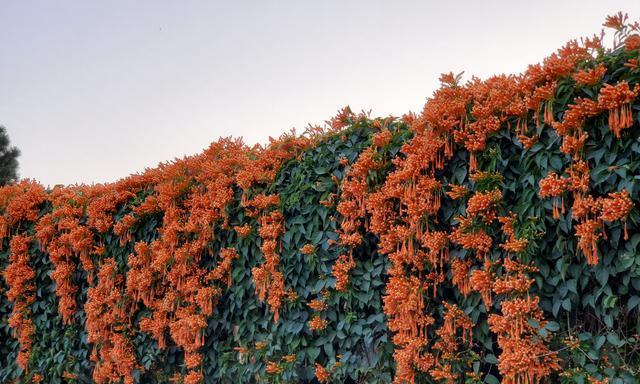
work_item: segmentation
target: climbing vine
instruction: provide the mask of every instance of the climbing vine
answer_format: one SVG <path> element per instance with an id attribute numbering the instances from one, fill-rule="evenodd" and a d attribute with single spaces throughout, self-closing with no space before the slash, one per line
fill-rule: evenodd
<path id="1" fill-rule="evenodd" d="M 311 126 L 302 134 L 289 133 L 262 146 L 246 146 L 241 140 L 222 138 L 198 155 L 166 163 L 111 184 L 46 188 L 29 179 L 0 188 L 0 294 L 0 382 L 186 383 L 249 382 L 543 383 L 630 382 L 640 374 L 640 261 L 637 175 L 640 171 L 640 26 L 621 13 L 608 17 L 604 25 L 613 30 L 613 47 L 605 47 L 602 35 L 571 42 L 520 75 L 502 75 L 463 82 L 462 75 L 446 74 L 420 114 L 377 118 L 345 108 L 322 127 Z"/>

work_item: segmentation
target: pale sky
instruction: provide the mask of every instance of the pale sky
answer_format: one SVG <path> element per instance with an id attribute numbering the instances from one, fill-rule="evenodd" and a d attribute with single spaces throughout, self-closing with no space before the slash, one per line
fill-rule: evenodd
<path id="1" fill-rule="evenodd" d="M 640 18 L 640 0 L 520 1 L 371 1 L 302 1 L 137 1 L 57 1 L 0 0 L 0 125 L 6 126 L 13 143 L 21 149 L 20 176 L 34 178 L 46 185 L 113 181 L 165 161 L 199 152 L 220 136 L 243 136 L 248 143 L 262 142 L 291 128 L 321 123 L 347 104 L 355 111 L 371 109 L 374 116 L 396 115 L 419 110 L 438 86 L 439 73 L 465 70 L 465 78 L 503 73 L 518 73 L 547 56 L 569 40 L 599 32 L 605 16 L 623 9 L 634 19 Z"/>

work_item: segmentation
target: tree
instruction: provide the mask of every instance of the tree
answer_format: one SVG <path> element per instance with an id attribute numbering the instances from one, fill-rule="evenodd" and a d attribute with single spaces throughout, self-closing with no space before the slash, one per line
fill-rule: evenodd
<path id="1" fill-rule="evenodd" d="M 20 155 L 20 150 L 16 147 L 10 146 L 10 140 L 6 129 L 4 126 L 0 126 L 0 185 L 5 185 L 17 180 L 18 176 L 18 158 Z"/>

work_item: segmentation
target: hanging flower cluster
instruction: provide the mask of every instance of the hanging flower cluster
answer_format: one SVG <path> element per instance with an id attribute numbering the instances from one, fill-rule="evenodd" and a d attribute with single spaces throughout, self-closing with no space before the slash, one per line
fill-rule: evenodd
<path id="1" fill-rule="evenodd" d="M 284 278 L 279 269 L 278 240 L 284 231 L 283 227 L 284 223 L 283 214 L 279 211 L 273 211 L 260 217 L 260 227 L 259 232 L 263 242 L 261 248 L 263 254 L 265 258 L 265 263 L 260 266 L 253 268 L 252 274 L 256 289 L 256 293 L 261 301 L 266 300 L 271 310 L 274 314 L 274 320 L 278 322 L 279 316 L 279 311 L 282 305 L 282 301 L 285 294 L 285 287 Z"/>
<path id="2" fill-rule="evenodd" d="M 35 301 L 35 272 L 29 263 L 29 247 L 32 240 L 29 236 L 17 235 L 11 238 L 10 249 L 9 264 L 3 272 L 3 276 L 6 283 L 10 288 L 6 293 L 8 299 L 13 302 L 13 307 L 11 315 L 9 319 L 9 326 L 14 329 L 16 338 L 20 344 L 20 348 L 17 359 L 19 366 L 28 371 L 28 362 L 35 332 L 35 327 L 31 318 L 32 313 L 31 306 Z"/>
<path id="3" fill-rule="evenodd" d="M 429 372 L 432 377 L 436 380 L 444 380 L 444 382 L 453 384 L 459 379 L 459 375 L 453 372 L 450 362 L 458 360 L 459 349 L 461 345 L 468 348 L 472 348 L 472 335 L 473 323 L 469 317 L 459 308 L 454 304 L 444 303 L 443 325 L 435 332 L 438 338 L 432 348 L 437 352 L 437 358 L 433 368 Z"/>
<path id="4" fill-rule="evenodd" d="M 630 104 L 636 98 L 640 92 L 640 84 L 636 84 L 632 89 L 626 81 L 622 81 L 614 86 L 609 84 L 605 84 L 598 97 L 598 106 L 603 109 L 609 111 L 609 126 L 617 138 L 619 138 L 623 129 L 627 129 L 633 125 L 633 116 Z"/>
<path id="5" fill-rule="evenodd" d="M 541 336 L 539 330 L 546 325 L 542 311 L 539 307 L 539 298 L 530 296 L 529 291 L 534 281 L 526 276 L 526 272 L 536 272 L 535 267 L 524 265 L 510 259 L 504 259 L 504 266 L 507 273 L 495 281 L 493 289 L 495 293 L 509 296 L 501 304 L 502 315 L 490 314 L 488 321 L 491 331 L 497 334 L 499 347 L 502 351 L 498 367 L 503 377 L 503 382 L 507 384 L 532 383 L 538 383 L 543 380 L 552 372 L 560 369 L 557 353 L 550 350 L 547 345 L 548 337 Z"/>
<path id="6" fill-rule="evenodd" d="M 517 76 L 495 76 L 485 80 L 474 78 L 462 86 L 459 75 L 447 74 L 441 77 L 442 86 L 426 104 L 420 116 L 406 115 L 405 119 L 415 136 L 401 147 L 400 155 L 393 159 L 394 168 L 379 190 L 370 191 L 365 182 L 368 170 L 355 181 L 346 178 L 343 182 L 343 199 L 338 206 L 342 216 L 343 244 L 358 246 L 361 237 L 352 218 L 359 218 L 379 239 L 380 252 L 387 254 L 391 262 L 384 305 L 395 347 L 396 372 L 395 383 L 414 382 L 417 371 L 428 372 L 439 379 L 453 380 L 454 374 L 446 367 L 436 367 L 434 355 L 427 351 L 427 327 L 436 321 L 428 311 L 426 293 L 436 295 L 438 287 L 445 279 L 444 270 L 451 268 L 453 281 L 463 295 L 475 290 L 481 294 L 488 311 L 491 307 L 498 264 L 487 257 L 495 244 L 490 232 L 495 221 L 499 221 L 507 240 L 498 245 L 508 253 L 519 254 L 526 249 L 529 240 L 516 237 L 514 215 L 500 216 L 499 208 L 503 195 L 497 188 L 475 191 L 468 199 L 466 213 L 457 218 L 459 225 L 450 232 L 438 230 L 438 212 L 441 204 L 442 186 L 437 176 L 454 153 L 454 146 L 458 144 L 468 151 L 470 179 L 480 186 L 489 173 L 479 169 L 477 156 L 485 150 L 490 136 L 515 121 L 515 133 L 526 148 L 536 142 L 543 124 L 550 126 L 563 138 L 562 150 L 575 160 L 565 171 L 567 176 L 550 175 L 540 183 L 540 197 L 554 197 L 554 218 L 564 212 L 563 192 L 570 191 L 585 200 L 589 185 L 589 167 L 582 159 L 583 148 L 588 136 L 582 127 L 586 120 L 609 110 L 611 130 L 617 135 L 632 123 L 628 106 L 638 95 L 636 88 L 622 82 L 615 86 L 604 85 L 597 100 L 577 98 L 558 122 L 553 106 L 559 81 L 572 77 L 582 86 L 597 86 L 608 70 L 602 63 L 589 67 L 584 64 L 593 62 L 592 53 L 602 49 L 601 39 L 593 38 L 580 43 L 572 41 L 538 65 L 530 66 L 524 74 Z M 527 364 L 529 357 L 506 354 L 501 359 L 505 374 L 527 383 L 519 369 Z M 484 269 L 472 269 L 473 261 L 469 259 L 448 260 L 449 242 L 475 253 L 484 263 Z M 550 353 L 546 369 L 535 366 L 525 375 L 531 382 L 538 382 L 557 367 L 554 355 Z M 534 348 L 546 348 L 545 339 L 535 344 L 533 334 L 525 329 L 509 337 L 522 343 L 534 343 Z M 447 195 L 454 200 L 466 199 L 470 192 L 466 185 L 451 185 Z M 530 319 L 542 316 L 535 298 L 528 301 Z M 628 212 L 628 204 L 617 203 L 611 218 Z M 377 143 L 363 153 L 362 164 L 366 164 Z M 498 289 L 500 295 L 510 294 L 506 286 Z M 536 126 L 532 135 L 528 121 L 532 118 Z M 511 283 L 526 285 L 524 281 L 516 280 Z M 509 373 L 510 366 L 520 367 Z M 363 219 L 363 208 L 369 215 Z"/>
<path id="7" fill-rule="evenodd" d="M 93 233 L 87 226 L 80 224 L 88 202 L 88 191 L 82 187 L 67 188 L 55 187 L 49 197 L 52 204 L 52 212 L 45 215 L 38 222 L 36 228 L 36 237 L 40 245 L 49 255 L 54 268 L 51 277 L 56 283 L 56 294 L 58 298 L 58 310 L 65 323 L 70 323 L 76 311 L 76 294 L 78 290 L 74 277 L 79 259 L 91 282 L 93 278 L 94 266 L 90 256 L 93 244 Z"/>
<path id="8" fill-rule="evenodd" d="M 609 193 L 607 197 L 594 197 L 587 194 L 589 182 L 589 169 L 585 161 L 577 160 L 567 170 L 568 176 L 564 177 L 551 173 L 541 180 L 539 184 L 540 189 L 539 193 L 540 197 L 553 197 L 553 218 L 557 219 L 565 212 L 564 193 L 570 191 L 573 195 L 572 217 L 578 221 L 575 227 L 578 240 L 578 247 L 586 258 L 589 265 L 597 265 L 599 260 L 597 249 L 597 240 L 603 236 L 603 222 L 624 221 L 624 238 L 627 239 L 626 218 L 634 205 L 627 191 Z"/>
<path id="9" fill-rule="evenodd" d="M 366 217 L 366 208 L 365 201 L 370 192 L 368 184 L 369 173 L 381 168 L 383 163 L 378 152 L 388 145 L 392 138 L 392 133 L 388 126 L 390 119 L 375 120 L 374 124 L 380 131 L 374 134 L 372 138 L 372 145 L 360 154 L 356 162 L 350 166 L 347 159 L 341 159 L 340 164 L 346 168 L 346 174 L 340 185 L 340 201 L 337 206 L 337 211 L 342 217 L 340 239 L 340 243 L 348 249 L 348 253 L 340 256 L 336 261 L 331 272 L 336 280 L 336 291 L 343 291 L 347 289 L 350 271 L 356 266 L 353 256 L 353 249 L 362 243 L 362 236 L 360 231 Z M 363 119 L 364 115 L 355 115 L 350 112 L 349 120 Z"/>
<path id="10" fill-rule="evenodd" d="M 605 84 L 600 88 L 597 100 L 585 98 L 576 98 L 563 115 L 562 121 L 552 123 L 554 129 L 563 140 L 561 150 L 572 157 L 573 163 L 565 169 L 566 176 L 551 173 L 541 180 L 539 195 L 544 198 L 552 197 L 553 218 L 558 219 L 565 211 L 565 192 L 570 192 L 573 199 L 572 212 L 573 218 L 579 222 L 575 225 L 578 247 L 585 256 L 589 265 L 598 264 L 597 240 L 603 236 L 602 221 L 609 221 L 625 220 L 633 205 L 626 191 L 619 192 L 606 198 L 588 195 L 590 170 L 583 151 L 588 135 L 583 129 L 586 120 L 607 112 L 609 127 L 616 137 L 620 138 L 623 130 L 633 126 L 633 115 L 630 105 L 640 94 L 640 83 L 632 87 L 627 81 L 621 81 L 614 85 Z M 596 67 L 575 72 L 572 77 L 581 85 L 597 86 L 608 69 L 600 62 Z M 637 25 L 626 25 L 627 16 L 621 13 L 608 17 L 604 25 L 617 31 L 614 38 L 624 42 L 628 30 L 637 30 Z M 625 240 L 627 236 L 625 223 Z"/>
<path id="11" fill-rule="evenodd" d="M 86 274 L 89 287 L 84 308 L 87 318 L 85 326 L 92 349 L 90 359 L 94 363 L 93 380 L 98 383 L 133 382 L 133 370 L 142 368 L 136 359 L 131 335 L 138 329 L 151 335 L 161 348 L 166 348 L 169 337 L 183 351 L 187 370 L 183 380 L 192 383 L 202 382 L 202 348 L 207 321 L 225 287 L 231 284 L 232 263 L 238 256 L 234 248 L 223 249 L 216 255 L 211 255 L 210 242 L 214 240 L 219 230 L 228 229 L 226 208 L 233 201 L 236 187 L 243 189 L 243 200 L 252 187 L 272 182 L 283 162 L 296 156 L 319 138 L 286 135 L 264 147 L 247 148 L 240 140 L 221 139 L 200 155 L 169 163 L 109 185 L 57 187 L 48 192 L 37 183 L 27 180 L 0 189 L 0 235 L 4 238 L 23 228 L 22 223 L 35 222 L 35 237 L 41 249 L 47 253 L 54 267 L 50 277 L 55 281 L 59 313 L 65 323 L 72 322 L 77 309 L 78 282 L 74 280 L 80 265 Z M 17 300 L 16 313 L 11 323 L 23 348 L 19 361 L 26 369 L 32 329 L 27 306 L 35 299 L 29 288 L 33 283 L 33 271 L 27 272 L 26 252 L 3 272 L 12 288 L 10 295 Z M 133 241 L 132 230 L 143 216 L 163 213 L 158 238 L 149 243 L 137 242 L 126 266 L 118 265 L 112 255 L 106 253 L 104 233 L 112 231 L 123 245 Z M 114 219 L 116 212 L 137 196 L 142 196 L 119 221 Z M 135 323 L 130 314 L 142 307 L 150 309 L 150 315 Z M 210 271 L 200 262 L 205 254 L 217 258 L 217 265 Z M 247 236 L 251 231 L 250 223 L 246 223 L 236 228 L 240 236 Z M 273 197 L 256 198 L 256 205 L 271 206 Z M 39 216 L 44 202 L 50 202 L 51 212 Z M 17 269 L 30 283 L 19 283 Z M 269 226 L 263 221 L 261 236 L 269 232 Z M 14 235 L 11 241 L 17 245 L 22 237 Z M 278 301 L 271 295 L 270 306 Z M 268 217 L 277 218 L 275 211 Z"/>
<path id="12" fill-rule="evenodd" d="M 348 286 L 349 280 L 349 274 L 352 269 L 355 268 L 355 262 L 351 253 L 339 256 L 332 268 L 332 273 L 336 280 L 335 287 L 337 291 L 346 291 Z"/>

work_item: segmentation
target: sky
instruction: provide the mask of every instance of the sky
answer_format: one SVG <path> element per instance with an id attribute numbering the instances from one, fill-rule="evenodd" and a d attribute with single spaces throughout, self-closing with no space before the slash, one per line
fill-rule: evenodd
<path id="1" fill-rule="evenodd" d="M 294 127 L 301 131 L 309 124 L 321 124 L 347 104 L 355 111 L 371 110 L 372 116 L 399 116 L 410 111 L 418 112 L 439 84 L 440 73 L 465 71 L 465 80 L 474 75 L 482 78 L 501 73 L 518 73 L 552 53 L 570 39 L 598 34 L 605 16 L 623 10 L 636 20 L 640 15 L 640 0 L 576 1 L 538 0 L 476 1 L 279 0 L 239 1 L 152 0 L 72 1 L 0 0 L 0 124 L 6 127 L 13 144 L 20 148 L 20 177 L 36 179 L 45 185 L 111 182 L 162 162 L 200 152 L 220 136 L 242 136 L 248 144 L 263 143 Z"/>

